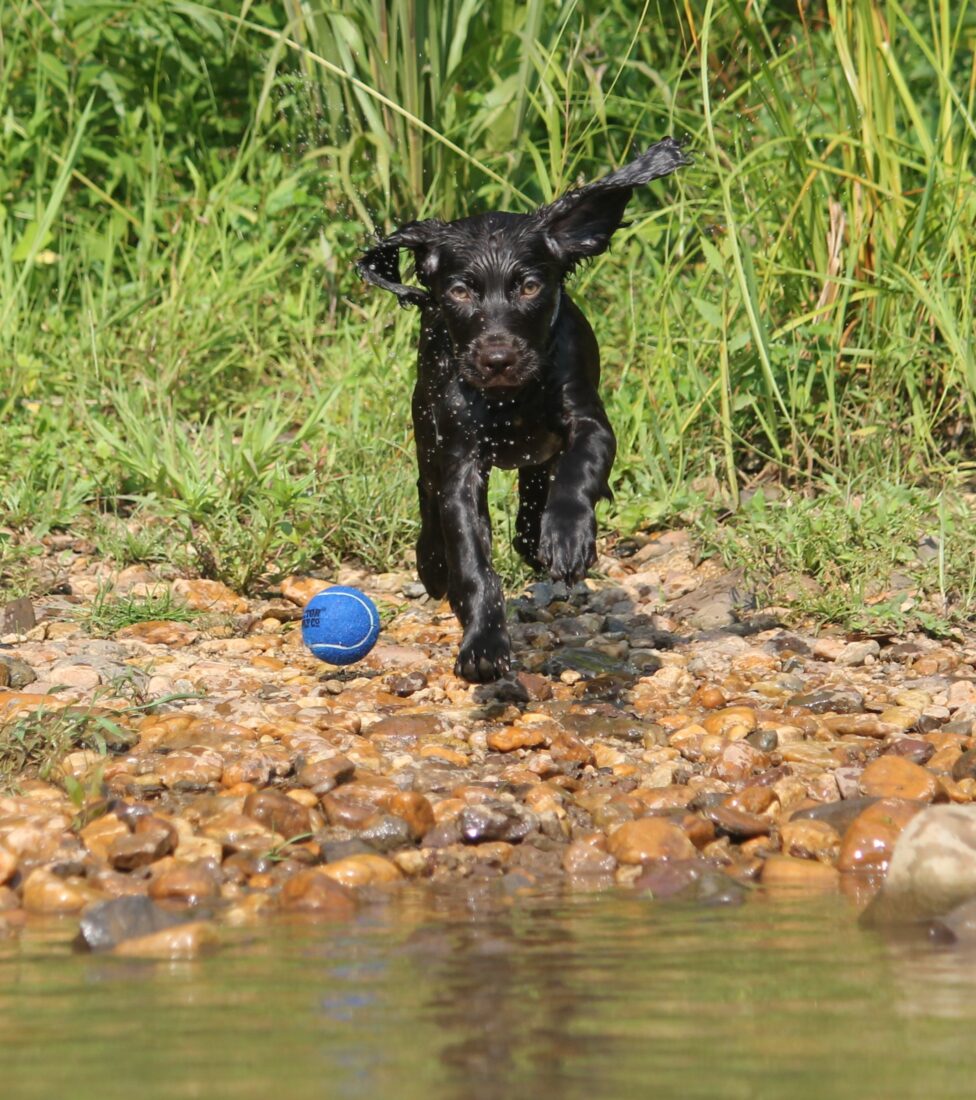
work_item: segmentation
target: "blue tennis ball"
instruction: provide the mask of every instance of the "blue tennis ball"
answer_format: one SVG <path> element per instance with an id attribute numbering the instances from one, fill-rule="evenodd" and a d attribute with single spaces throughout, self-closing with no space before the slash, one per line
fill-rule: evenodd
<path id="1" fill-rule="evenodd" d="M 333 586 L 315 595 L 305 606 L 302 621 L 302 638 L 304 643 L 316 657 L 333 665 L 347 665 L 362 659 L 373 647 L 380 631 L 380 621 L 377 609 L 371 599 L 358 589 L 348 586 Z"/>

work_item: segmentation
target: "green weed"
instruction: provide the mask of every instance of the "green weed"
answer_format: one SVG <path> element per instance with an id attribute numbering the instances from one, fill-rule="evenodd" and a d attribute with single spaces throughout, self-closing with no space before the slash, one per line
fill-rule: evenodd
<path id="1" fill-rule="evenodd" d="M 160 620 L 190 622 L 199 617 L 200 613 L 189 607 L 175 597 L 169 587 L 161 586 L 143 596 L 129 595 L 114 598 L 108 588 L 99 589 L 90 604 L 85 605 L 83 620 L 92 634 L 98 636 L 110 636 L 124 627 L 143 622 Z"/>
<path id="2" fill-rule="evenodd" d="M 121 751 L 131 745 L 137 737 L 112 718 L 98 712 L 97 708 L 68 707 L 57 710 L 41 708 L 20 717 L 0 723 L 0 789 L 9 788 L 19 779 L 32 776 L 44 779 L 60 779 L 60 765 L 71 751 L 88 750 L 103 755 L 113 751 Z"/>
<path id="3" fill-rule="evenodd" d="M 706 552 L 718 553 L 728 565 L 742 565 L 769 603 L 790 606 L 798 613 L 864 630 L 919 628 L 945 634 L 953 625 L 970 621 L 976 584 L 976 537 L 973 533 L 970 504 L 949 490 L 939 495 L 886 482 L 838 483 L 827 481 L 815 496 L 788 494 L 769 497 L 760 489 L 721 523 L 711 511 L 700 514 L 696 526 Z"/>
<path id="4" fill-rule="evenodd" d="M 635 197 L 613 250 L 574 276 L 571 288 L 596 327 L 604 363 L 603 389 L 620 442 L 608 524 L 629 529 L 681 515 L 696 477 L 720 478 L 728 505 L 763 478 L 829 498 L 836 486 L 884 475 L 910 487 L 971 478 L 976 440 L 976 188 L 974 184 L 976 3 L 829 0 L 820 6 L 726 0 L 496 3 L 304 5 L 219 0 L 110 5 L 94 0 L 46 6 L 15 0 L 0 8 L 0 416 L 0 583 L 15 595 L 31 586 L 29 549 L 51 530 L 82 530 L 115 562 L 161 562 L 254 591 L 288 571 L 332 568 L 347 557 L 379 570 L 408 560 L 417 527 L 409 404 L 417 320 L 359 285 L 352 263 L 372 230 L 426 215 L 454 216 L 494 206 L 525 211 L 583 178 L 595 178 L 666 132 L 689 135 L 697 165 Z M 502 571 L 513 584 L 523 568 L 502 547 L 512 505 L 501 478 L 492 492 Z M 969 582 L 951 558 L 942 581 L 951 607 L 964 608 Z M 958 542 L 965 518 L 948 509 Z M 823 537 L 854 537 L 838 522 Z"/>

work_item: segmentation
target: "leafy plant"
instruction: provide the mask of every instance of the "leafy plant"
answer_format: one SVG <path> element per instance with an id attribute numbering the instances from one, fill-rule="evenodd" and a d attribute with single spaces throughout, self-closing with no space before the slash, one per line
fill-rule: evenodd
<path id="1" fill-rule="evenodd" d="M 166 0 L 150 5 L 87 0 L 49 6 L 14 0 L 0 7 L 0 365 L 4 427 L 0 443 L 0 572 L 8 592 L 32 587 L 27 548 L 54 530 L 82 530 L 117 561 L 158 560 L 253 589 L 285 570 L 331 567 L 350 555 L 376 569 L 407 561 L 416 526 L 409 414 L 415 319 L 360 291 L 352 264 L 372 227 L 499 206 L 522 211 L 584 178 L 594 178 L 667 131 L 690 136 L 696 167 L 636 198 L 612 252 L 576 275 L 571 289 L 594 323 L 604 356 L 604 390 L 620 444 L 609 523 L 633 528 L 680 514 L 696 477 L 720 478 L 729 505 L 765 479 L 830 495 L 830 484 L 881 476 L 906 486 L 960 484 L 972 476 L 976 379 L 976 189 L 974 185 L 974 1 L 830 0 L 819 6 L 725 0 L 611 0 L 603 5 L 446 0 L 442 5 Z M 946 590 L 968 591 L 963 573 Z M 493 489 L 497 511 L 511 502 Z"/>
<path id="2" fill-rule="evenodd" d="M 788 494 L 771 499 L 760 489 L 722 522 L 710 511 L 700 513 L 696 525 L 706 552 L 718 553 L 728 565 L 743 565 L 752 581 L 763 590 L 767 602 L 785 603 L 803 613 L 858 629 L 919 627 L 940 634 L 971 617 L 976 580 L 976 540 L 972 533 L 969 504 L 953 493 L 936 494 L 886 482 L 827 482 L 815 496 Z"/>
<path id="3" fill-rule="evenodd" d="M 104 755 L 110 751 L 118 751 L 132 744 L 137 737 L 95 707 L 65 707 L 58 710 L 39 708 L 12 720 L 0 720 L 0 788 L 12 786 L 18 778 L 32 775 L 44 779 L 56 778 L 64 758 L 69 752 L 84 749 Z"/>
<path id="4" fill-rule="evenodd" d="M 161 587 L 142 596 L 131 595 L 112 597 L 110 588 L 101 588 L 84 611 L 84 618 L 92 635 L 110 635 L 127 626 L 143 622 L 159 620 L 190 622 L 199 617 L 199 613 L 176 598 L 168 586 Z"/>

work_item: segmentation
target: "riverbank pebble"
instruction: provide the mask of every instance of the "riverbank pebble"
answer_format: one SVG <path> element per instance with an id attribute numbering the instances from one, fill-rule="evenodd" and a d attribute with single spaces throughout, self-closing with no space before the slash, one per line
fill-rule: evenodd
<path id="1" fill-rule="evenodd" d="M 460 627 L 446 605 L 423 597 L 410 574 L 290 577 L 277 592 L 249 600 L 213 581 L 175 582 L 172 595 L 200 613 L 193 623 L 153 621 L 125 625 L 109 638 L 92 638 L 83 627 L 87 575 L 76 569 L 77 594 L 19 604 L 9 622 L 30 627 L 7 635 L 0 661 L 0 730 L 46 720 L 70 731 L 115 730 L 104 754 L 96 741 L 71 747 L 58 775 L 13 774 L 0 794 L 0 905 L 11 927 L 54 913 L 85 922 L 101 905 L 138 902 L 178 914 L 181 923 L 124 936 L 111 949 L 152 958 L 190 957 L 216 944 L 215 925 L 280 917 L 345 921 L 407 882 L 479 881 L 507 893 L 560 889 L 638 889 L 649 898 L 734 899 L 752 892 L 838 892 L 866 899 L 890 870 L 885 902 L 911 897 L 911 911 L 941 915 L 976 892 L 976 856 L 968 838 L 976 788 L 976 642 L 911 636 L 868 640 L 810 631 L 742 610 L 727 595 L 744 581 L 694 557 L 685 535 L 643 537 L 639 553 L 599 560 L 604 579 L 573 588 L 541 581 L 509 601 L 516 670 L 499 684 L 468 685 L 452 674 Z M 300 644 L 299 609 L 315 591 L 350 578 L 382 603 L 385 627 L 375 650 L 359 665 L 329 670 Z M 116 575 L 117 592 L 154 591 L 166 582 L 144 567 Z"/>

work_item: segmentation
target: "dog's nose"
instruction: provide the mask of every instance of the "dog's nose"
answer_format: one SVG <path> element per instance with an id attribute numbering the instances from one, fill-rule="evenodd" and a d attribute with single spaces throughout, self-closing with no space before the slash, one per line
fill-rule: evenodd
<path id="1" fill-rule="evenodd" d="M 516 349 L 510 344 L 498 342 L 493 342 L 485 345 L 480 349 L 477 357 L 479 366 L 483 369 L 495 373 L 501 373 L 515 365 L 517 361 Z"/>

